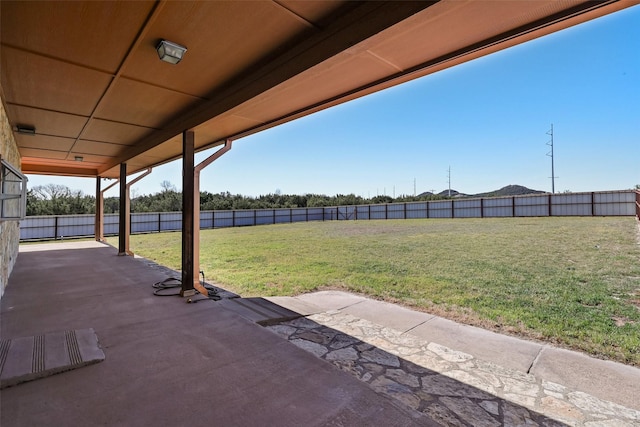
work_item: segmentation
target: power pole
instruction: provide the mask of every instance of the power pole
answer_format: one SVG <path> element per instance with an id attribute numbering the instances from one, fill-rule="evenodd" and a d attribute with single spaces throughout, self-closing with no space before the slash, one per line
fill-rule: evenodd
<path id="1" fill-rule="evenodd" d="M 554 195 L 555 191 L 555 183 L 554 162 L 554 149 L 553 128 L 553 124 L 551 124 L 551 129 L 545 134 L 550 135 L 550 141 L 546 144 L 551 147 L 549 152 L 547 154 L 551 159 L 551 177 L 550 177 L 552 181 L 552 192 Z"/>
<path id="2" fill-rule="evenodd" d="M 414 188 L 414 196 L 415 198 L 417 194 L 416 191 L 416 180 L 415 176 L 413 181 L 414 186 L 413 184 Z"/>
<path id="3" fill-rule="evenodd" d="M 448 172 L 448 196 L 451 197 L 451 169 L 449 165 Z"/>

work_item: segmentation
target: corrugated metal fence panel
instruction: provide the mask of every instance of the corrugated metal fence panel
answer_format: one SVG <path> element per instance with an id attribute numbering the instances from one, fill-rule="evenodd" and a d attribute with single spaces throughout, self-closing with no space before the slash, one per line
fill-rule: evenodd
<path id="1" fill-rule="evenodd" d="M 406 204 L 406 219 L 412 219 L 427 218 L 427 210 L 428 202 L 410 202 Z"/>
<path id="2" fill-rule="evenodd" d="M 275 211 L 272 209 L 265 209 L 263 210 L 257 210 L 256 213 L 256 225 L 261 225 L 274 224 L 275 222 Z"/>
<path id="3" fill-rule="evenodd" d="M 405 209 L 406 205 L 403 203 L 399 203 L 401 204 L 390 204 L 386 205 L 387 209 L 387 219 L 405 219 Z"/>
<path id="4" fill-rule="evenodd" d="M 248 226 L 255 225 L 254 217 L 255 217 L 255 210 L 235 210 L 234 226 Z"/>
<path id="5" fill-rule="evenodd" d="M 307 220 L 307 209 L 305 208 L 293 208 L 291 212 L 292 218 L 292 222 L 306 222 Z"/>
<path id="6" fill-rule="evenodd" d="M 507 198 L 490 198 L 482 200 L 483 208 L 483 217 L 509 217 L 513 215 L 513 198 L 509 197 Z"/>
<path id="7" fill-rule="evenodd" d="M 214 213 L 214 228 L 218 228 L 233 227 L 233 211 L 229 211 L 215 210 Z"/>
<path id="8" fill-rule="evenodd" d="M 452 206 L 452 202 L 449 200 L 445 201 L 433 201 L 429 202 L 429 218 L 453 218 Z"/>
<path id="9" fill-rule="evenodd" d="M 369 209 L 369 205 L 358 205 L 360 206 L 356 206 L 356 213 L 357 219 L 364 220 L 368 220 L 370 219 L 369 214 L 370 210 Z"/>
<path id="10" fill-rule="evenodd" d="M 158 213 L 136 213 L 131 215 L 131 233 L 147 233 L 155 231 L 158 231 L 158 226 L 161 219 L 162 214 Z"/>
<path id="11" fill-rule="evenodd" d="M 549 198 L 548 195 L 535 195 L 533 196 L 520 196 L 513 199 L 515 202 L 515 217 L 521 217 L 549 216 L 549 207 L 548 202 Z"/>
<path id="12" fill-rule="evenodd" d="M 275 223 L 290 223 L 291 221 L 291 210 L 289 209 L 275 209 Z"/>
<path id="13" fill-rule="evenodd" d="M 118 214 L 105 214 L 104 217 L 103 230 L 105 235 L 117 235 L 119 231 L 119 218 Z"/>
<path id="14" fill-rule="evenodd" d="M 598 216 L 618 216 L 635 215 L 635 192 L 604 192 L 602 193 L 594 193 L 594 214 Z"/>
<path id="15" fill-rule="evenodd" d="M 20 221 L 20 239 L 23 240 L 36 239 L 55 238 L 55 226 L 56 218 L 51 216 L 37 216 L 33 217 L 26 217 Z"/>
<path id="16" fill-rule="evenodd" d="M 370 219 L 386 219 L 386 205 L 370 205 L 370 214 L 369 212 Z"/>
<path id="17" fill-rule="evenodd" d="M 307 208 L 308 214 L 308 220 L 311 221 L 322 221 L 323 219 L 324 213 L 324 209 L 320 207 L 318 208 Z"/>
<path id="18" fill-rule="evenodd" d="M 177 231 L 182 229 L 182 212 L 165 212 L 161 214 L 161 218 L 160 223 L 161 231 Z"/>
<path id="19" fill-rule="evenodd" d="M 72 216 L 58 216 L 58 237 L 64 238 L 66 236 L 89 236 L 94 235 L 95 231 L 94 225 L 95 217 L 94 215 L 76 215 Z"/>
<path id="20" fill-rule="evenodd" d="M 200 214 L 200 225 L 201 229 L 209 229 L 213 228 L 214 215 L 214 211 L 201 211 Z"/>
<path id="21" fill-rule="evenodd" d="M 482 215 L 481 205 L 482 203 L 481 199 L 469 199 L 467 200 L 455 200 L 453 205 L 454 207 L 454 216 L 462 218 L 480 218 Z"/>
<path id="22" fill-rule="evenodd" d="M 551 196 L 551 216 L 588 216 L 592 215 L 591 202 L 591 193 L 586 194 L 555 194 Z"/>

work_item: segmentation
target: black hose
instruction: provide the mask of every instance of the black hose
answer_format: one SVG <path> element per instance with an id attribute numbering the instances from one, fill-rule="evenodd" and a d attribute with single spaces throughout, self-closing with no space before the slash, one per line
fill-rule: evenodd
<path id="1" fill-rule="evenodd" d="M 170 289 L 182 288 L 182 283 L 181 279 L 175 278 L 168 278 L 163 281 L 154 283 L 152 286 L 154 289 L 153 294 L 157 296 L 173 296 L 180 295 L 180 291 L 176 292 L 171 292 Z M 206 283 L 204 272 L 200 271 L 203 277 L 203 286 L 207 291 L 206 298 L 196 299 L 198 300 L 189 299 L 188 303 L 195 303 L 204 300 L 212 300 L 217 301 L 223 298 L 218 293 L 218 289 L 213 286 Z"/>
<path id="2" fill-rule="evenodd" d="M 164 291 L 176 288 L 181 288 L 182 286 L 181 280 L 176 278 L 168 278 L 163 281 L 154 283 L 152 286 L 154 289 L 153 294 L 157 296 L 171 296 L 180 295 L 180 292 L 174 293 L 168 293 Z"/>

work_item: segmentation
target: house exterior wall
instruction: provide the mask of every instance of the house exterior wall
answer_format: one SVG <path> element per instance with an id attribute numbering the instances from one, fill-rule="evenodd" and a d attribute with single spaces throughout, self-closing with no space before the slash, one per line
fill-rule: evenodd
<path id="1" fill-rule="evenodd" d="M 20 236 L 19 221 L 13 220 L 0 220 L 0 298 L 1 298 L 7 285 L 9 277 L 18 255 L 19 240 Z M 4 103 L 0 102 L 0 156 L 18 170 L 20 170 L 20 163 L 21 159 L 15 139 L 5 111 Z"/>

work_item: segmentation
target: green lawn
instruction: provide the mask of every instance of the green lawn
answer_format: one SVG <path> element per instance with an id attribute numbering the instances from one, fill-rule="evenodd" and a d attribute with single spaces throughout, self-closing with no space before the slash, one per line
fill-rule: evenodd
<path id="1" fill-rule="evenodd" d="M 320 222 L 208 230 L 201 232 L 201 269 L 205 271 L 207 279 L 244 296 L 293 295 L 325 288 L 343 289 L 406 305 L 456 320 L 495 330 L 547 341 L 640 367 L 640 250 L 637 221 L 632 217 L 586 218 L 557 218 L 453 219 Z M 180 270 L 180 232 L 131 236 L 131 246 L 135 253 Z"/>

